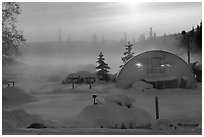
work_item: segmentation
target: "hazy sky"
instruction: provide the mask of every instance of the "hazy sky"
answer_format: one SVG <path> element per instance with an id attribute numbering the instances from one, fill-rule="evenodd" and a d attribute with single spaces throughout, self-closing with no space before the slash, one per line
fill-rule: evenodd
<path id="1" fill-rule="evenodd" d="M 146 36 L 148 36 L 148 32 L 150 27 L 152 27 L 154 32 L 158 35 L 162 35 L 165 33 L 169 34 L 179 32 L 182 30 L 190 30 L 194 26 L 200 23 L 202 16 L 202 3 L 133 3 L 116 3 L 104 2 L 92 3 L 94 2 L 78 3 L 80 2 L 74 3 L 69 2 L 63 3 L 47 3 L 49 2 L 41 3 L 33 3 L 29 2 L 27 3 L 21 3 L 22 10 L 22 14 L 18 16 L 18 21 L 17 25 L 20 30 L 22 30 L 28 42 L 50 41 L 54 41 L 58 40 L 59 34 L 59 30 L 61 30 L 62 36 L 62 40 L 66 40 L 70 33 L 71 39 L 76 40 L 80 39 L 83 40 L 87 39 L 90 40 L 94 32 L 100 38 L 103 34 L 106 39 L 111 39 L 120 40 L 126 31 L 126 33 L 129 40 L 132 40 L 132 36 L 133 37 L 137 38 L 141 33 L 145 33 Z"/>

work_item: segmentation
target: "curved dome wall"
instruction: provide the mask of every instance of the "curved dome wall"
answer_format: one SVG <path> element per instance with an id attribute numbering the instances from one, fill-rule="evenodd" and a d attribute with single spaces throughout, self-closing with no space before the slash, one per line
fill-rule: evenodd
<path id="1" fill-rule="evenodd" d="M 176 55 L 169 52 L 164 51 L 160 50 L 154 50 L 152 51 L 148 51 L 135 56 L 128 61 L 121 69 L 117 76 L 116 83 L 116 87 L 119 88 L 125 89 L 130 88 L 135 81 L 141 81 L 141 80 L 151 84 L 156 88 L 195 88 L 197 84 L 195 77 L 189 65 L 182 59 Z"/>

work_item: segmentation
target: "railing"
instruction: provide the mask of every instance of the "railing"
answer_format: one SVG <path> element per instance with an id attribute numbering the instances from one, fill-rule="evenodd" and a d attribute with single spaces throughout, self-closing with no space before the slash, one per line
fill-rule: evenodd
<path id="1" fill-rule="evenodd" d="M 67 78 L 70 82 L 71 85 L 72 83 L 72 89 L 76 88 L 75 87 L 74 83 L 75 84 L 77 84 L 77 81 L 83 78 L 79 77 L 69 77 L 71 78 Z M 94 77 L 86 77 L 82 79 L 86 79 L 89 84 L 89 88 L 91 89 L 92 88 L 92 84 L 96 81 L 96 78 Z M 69 84 L 68 82 L 67 84 Z"/>

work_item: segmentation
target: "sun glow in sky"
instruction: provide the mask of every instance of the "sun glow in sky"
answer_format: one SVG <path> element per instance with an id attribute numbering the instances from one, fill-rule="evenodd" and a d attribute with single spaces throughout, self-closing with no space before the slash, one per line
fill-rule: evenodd
<path id="1" fill-rule="evenodd" d="M 176 2 L 172 3 L 167 2 L 161 3 L 141 3 L 143 2 L 137 3 L 132 2 L 128 3 L 122 2 L 123 3 L 115 2 L 96 2 L 98 3 L 90 2 L 79 2 L 75 3 L 73 2 L 59 3 L 43 2 L 38 3 L 30 2 L 28 3 L 21 3 L 22 10 L 22 14 L 18 18 L 18 28 L 23 31 L 24 34 L 29 42 L 42 41 L 51 41 L 58 40 L 58 33 L 60 28 L 62 31 L 62 40 L 66 40 L 68 35 L 69 34 L 73 40 L 90 40 L 90 39 L 94 33 L 100 37 L 103 35 L 109 39 L 120 40 L 122 36 L 126 33 L 128 37 L 131 41 L 134 36 L 137 39 L 138 36 L 143 33 L 148 37 L 148 31 L 151 26 L 157 35 L 169 34 L 179 32 L 182 30 L 189 30 L 200 22 L 202 18 L 202 2 L 188 3 L 181 3 Z"/>

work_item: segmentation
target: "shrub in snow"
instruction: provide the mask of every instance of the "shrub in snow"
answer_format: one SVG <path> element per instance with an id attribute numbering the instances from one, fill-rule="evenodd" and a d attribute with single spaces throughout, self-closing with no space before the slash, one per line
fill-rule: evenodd
<path id="1" fill-rule="evenodd" d="M 132 103 L 136 100 L 132 97 L 124 94 L 112 94 L 104 98 L 105 101 L 109 103 L 113 103 L 121 106 L 126 106 L 130 108 L 131 106 L 132 108 Z"/>
<path id="2" fill-rule="evenodd" d="M 169 120 L 167 119 L 158 119 L 154 121 L 153 121 L 151 125 L 151 128 L 155 130 L 176 130 L 180 128 L 175 124 Z"/>
<path id="3" fill-rule="evenodd" d="M 151 89 L 154 87 L 152 85 L 147 83 L 143 81 L 137 81 L 132 84 L 132 88 L 133 88 L 140 91 L 145 91 L 147 89 Z"/>
<path id="4" fill-rule="evenodd" d="M 92 105 L 88 106 L 82 110 L 80 114 L 79 114 L 76 119 L 80 122 L 75 126 L 82 127 L 88 127 L 111 128 L 135 128 L 143 126 L 150 125 L 152 120 L 152 118 L 147 112 L 140 108 L 128 108 L 125 106 L 120 106 L 114 103 L 106 103 L 108 104 L 100 105 Z"/>

